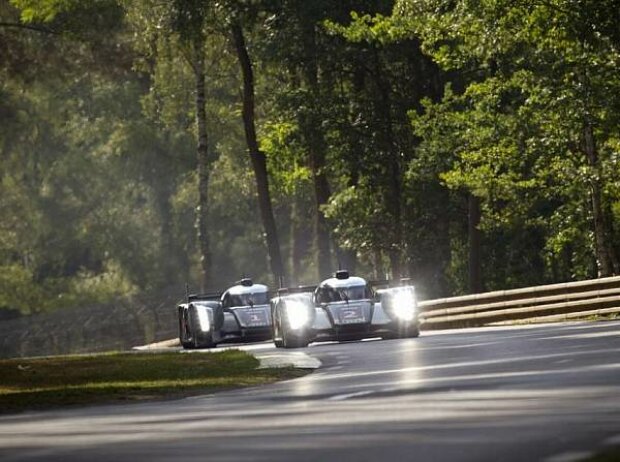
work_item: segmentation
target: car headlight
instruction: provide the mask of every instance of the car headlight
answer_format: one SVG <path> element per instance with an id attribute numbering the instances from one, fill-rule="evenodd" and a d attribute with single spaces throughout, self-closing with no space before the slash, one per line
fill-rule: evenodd
<path id="1" fill-rule="evenodd" d="M 288 322 L 289 327 L 294 330 L 299 329 L 303 327 L 309 322 L 310 318 L 309 311 L 307 307 L 304 303 L 297 301 L 286 301 L 285 304 L 286 314 Z"/>
<path id="2" fill-rule="evenodd" d="M 197 307 L 196 311 L 198 316 L 199 326 L 201 330 L 201 331 L 206 332 L 210 331 L 210 321 L 208 312 L 205 308 L 201 307 Z"/>
<path id="3" fill-rule="evenodd" d="M 411 290 L 399 290 L 393 297 L 392 303 L 394 315 L 400 320 L 405 321 L 411 321 L 415 318 L 416 302 L 415 293 Z"/>

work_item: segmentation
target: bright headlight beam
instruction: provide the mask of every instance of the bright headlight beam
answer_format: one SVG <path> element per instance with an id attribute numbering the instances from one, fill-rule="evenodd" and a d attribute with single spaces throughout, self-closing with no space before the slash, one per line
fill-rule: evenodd
<path id="1" fill-rule="evenodd" d="M 309 320 L 309 315 L 307 307 L 303 303 L 294 301 L 287 301 L 285 307 L 286 305 L 286 313 L 288 321 L 289 327 L 294 330 L 299 329 L 305 326 Z"/>
<path id="2" fill-rule="evenodd" d="M 210 322 L 209 315 L 207 311 L 204 307 L 198 307 L 200 306 L 196 307 L 196 311 L 198 316 L 199 326 L 202 332 L 208 332 L 210 329 Z"/>
<path id="3" fill-rule="evenodd" d="M 394 297 L 393 304 L 393 311 L 395 316 L 399 319 L 405 321 L 410 321 L 414 319 L 415 313 L 415 296 L 413 292 L 409 290 L 402 290 L 397 293 Z"/>

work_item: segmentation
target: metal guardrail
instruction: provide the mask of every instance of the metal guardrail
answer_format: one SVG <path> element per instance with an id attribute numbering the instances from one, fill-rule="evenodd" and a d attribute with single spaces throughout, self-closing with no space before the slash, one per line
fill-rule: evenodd
<path id="1" fill-rule="evenodd" d="M 419 302 L 422 327 L 426 329 L 460 327 L 472 327 L 493 324 L 502 324 L 517 320 L 528 320 L 534 322 L 555 321 L 563 319 L 574 319 L 582 317 L 620 313 L 620 277 L 610 277 L 598 279 L 539 286 L 469 295 Z"/>

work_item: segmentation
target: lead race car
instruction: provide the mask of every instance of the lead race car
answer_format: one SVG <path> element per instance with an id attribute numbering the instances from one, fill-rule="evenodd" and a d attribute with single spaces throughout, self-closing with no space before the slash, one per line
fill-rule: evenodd
<path id="1" fill-rule="evenodd" d="M 394 338 L 417 337 L 419 333 L 419 326 L 416 295 L 414 286 L 405 284 L 405 280 L 398 286 L 392 288 L 387 280 L 377 285 L 384 287 L 376 290 L 364 278 L 352 276 L 345 270 L 335 272 L 334 277 L 325 280 L 315 287 L 309 286 L 305 287 L 280 289 L 277 296 L 271 300 L 271 313 L 273 321 L 273 338 L 276 347 L 293 348 L 307 346 L 309 342 L 336 340 L 354 340 L 373 337 Z"/>
<path id="2" fill-rule="evenodd" d="M 187 349 L 215 347 L 219 342 L 239 342 L 262 341 L 271 339 L 271 330 L 272 320 L 269 305 L 269 292 L 267 286 L 260 284 L 255 284 L 250 278 L 244 278 L 235 285 L 229 288 L 221 294 L 217 293 L 188 295 L 186 302 L 178 305 L 179 339 L 182 346 Z"/>

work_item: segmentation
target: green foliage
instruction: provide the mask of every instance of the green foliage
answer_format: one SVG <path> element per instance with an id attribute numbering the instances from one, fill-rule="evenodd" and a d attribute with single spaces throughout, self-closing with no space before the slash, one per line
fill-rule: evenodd
<path id="1" fill-rule="evenodd" d="M 266 249 L 241 120 L 240 74 L 229 36 L 231 20 L 242 23 L 254 69 L 257 129 L 261 150 L 266 154 L 275 215 L 292 279 L 315 282 L 315 177 L 325 177 L 329 196 L 322 208 L 333 241 L 331 263 L 347 253 L 362 275 L 381 275 L 389 269 L 410 274 L 428 296 L 466 292 L 469 251 L 467 196 L 482 200 L 482 272 L 488 289 L 596 276 L 602 238 L 593 225 L 596 217 L 608 218 L 607 246 L 620 253 L 620 94 L 618 9 L 615 1 L 402 0 L 398 1 L 367 0 L 335 4 L 331 1 L 173 2 L 139 1 L 11 0 L 0 8 L 0 132 L 0 306 L 28 313 L 117 296 L 197 280 L 200 269 L 195 226 L 197 196 L 194 62 L 199 51 L 207 66 L 207 118 L 211 172 L 208 213 L 217 286 L 225 286 L 244 273 L 267 280 Z M 601 212 L 591 206 L 595 190 L 600 192 Z"/>
<path id="2" fill-rule="evenodd" d="M 337 223 L 334 232 L 338 234 L 343 247 L 354 250 L 362 254 L 371 255 L 376 250 L 388 250 L 382 247 L 384 241 L 384 233 L 388 232 L 391 225 L 386 219 L 379 196 L 373 193 L 372 188 L 368 185 L 363 183 L 355 186 L 351 186 L 339 192 L 325 208 L 326 215 Z"/>
<path id="3" fill-rule="evenodd" d="M 68 11 L 78 6 L 81 2 L 77 0 L 11 0 L 11 4 L 12 4 L 21 10 L 21 17 L 22 21 L 27 23 L 32 22 L 50 22 L 54 20 L 58 14 Z"/>
<path id="4" fill-rule="evenodd" d="M 0 308 L 5 309 L 17 309 L 24 313 L 30 313 L 38 311 L 38 306 L 45 297 L 43 288 L 33 283 L 33 274 L 19 264 L 13 264 L 0 266 Z"/>
<path id="5" fill-rule="evenodd" d="M 10 0 L 10 4 L 19 9 L 21 22 L 41 32 L 75 37 L 82 41 L 103 43 L 115 38 L 115 33 L 120 32 L 123 19 L 123 11 L 117 0 L 91 0 L 87 1 L 71 0 Z M 108 34 L 101 34 L 104 30 Z"/>
<path id="6" fill-rule="evenodd" d="M 302 190 L 304 185 L 308 186 L 311 176 L 311 171 L 304 163 L 304 155 L 299 134 L 299 127 L 290 122 L 283 121 L 281 122 L 267 122 L 263 124 L 260 137 L 260 148 L 267 155 L 269 172 L 273 182 L 273 190 L 285 196 L 291 196 Z"/>
<path id="7" fill-rule="evenodd" d="M 604 202 L 617 202 L 617 195 L 611 193 L 616 182 L 609 165 L 618 154 L 609 142 L 617 137 L 619 92 L 617 73 L 619 58 L 614 36 L 603 17 L 612 2 L 597 2 L 596 6 L 582 2 L 555 1 L 542 3 L 493 1 L 489 2 L 458 1 L 449 6 L 432 1 L 400 2 L 396 10 L 414 32 L 423 37 L 423 46 L 443 68 L 471 72 L 471 79 L 460 94 L 447 90 L 441 103 L 427 106 L 427 113 L 422 117 L 413 116 L 414 129 L 424 139 L 421 150 L 447 158 L 451 152 L 452 162 L 441 177 L 449 187 L 465 189 L 484 199 L 485 212 L 482 225 L 487 230 L 498 229 L 544 229 L 546 243 L 543 248 L 526 250 L 544 255 L 547 262 L 546 273 L 550 279 L 592 276 L 594 236 L 590 231 L 592 216 L 588 206 L 592 187 L 602 187 Z M 588 162 L 584 145 L 584 127 L 593 126 L 598 150 L 598 164 Z M 443 128 L 441 136 L 436 129 L 438 122 Z"/>
<path id="8" fill-rule="evenodd" d="M 328 19 L 324 23 L 324 25 L 330 33 L 341 35 L 351 42 L 355 43 L 366 42 L 370 44 L 380 44 L 384 45 L 408 40 L 412 36 L 408 24 L 403 22 L 402 17 L 397 15 L 387 16 L 380 14 L 361 14 L 355 11 L 350 12 L 351 19 L 350 23 L 345 26 Z"/>

